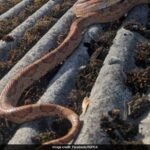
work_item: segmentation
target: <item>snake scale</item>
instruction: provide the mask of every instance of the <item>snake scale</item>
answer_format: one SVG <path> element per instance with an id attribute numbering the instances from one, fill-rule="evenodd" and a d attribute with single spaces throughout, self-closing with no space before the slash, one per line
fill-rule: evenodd
<path id="1" fill-rule="evenodd" d="M 67 143 L 75 137 L 79 130 L 80 123 L 79 116 L 71 110 L 65 107 L 54 104 L 32 104 L 16 107 L 19 98 L 25 89 L 31 85 L 32 83 L 40 78 L 59 64 L 71 54 L 81 41 L 86 28 L 92 24 L 99 23 L 104 23 L 116 21 L 130 10 L 137 5 L 142 4 L 146 4 L 150 3 L 150 0 L 91 0 L 80 0 L 73 6 L 73 10 L 76 16 L 75 19 L 71 25 L 70 30 L 68 34 L 64 40 L 57 48 L 43 56 L 29 65 L 24 68 L 15 75 L 6 85 L 1 93 L 0 98 L 0 117 L 5 118 L 13 122 L 18 123 L 22 123 L 43 117 L 51 116 L 56 115 L 63 117 L 67 119 L 71 122 L 72 126 L 68 133 L 65 136 L 43 143 L 43 145 L 52 144 L 63 144 Z"/>

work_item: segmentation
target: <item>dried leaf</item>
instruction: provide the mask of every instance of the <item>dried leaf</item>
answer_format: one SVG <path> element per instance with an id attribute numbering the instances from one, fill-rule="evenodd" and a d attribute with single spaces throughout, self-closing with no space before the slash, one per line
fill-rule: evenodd
<path id="1" fill-rule="evenodd" d="M 87 97 L 86 96 L 83 100 L 82 105 L 82 114 L 83 116 L 86 112 L 90 102 L 90 99 Z"/>

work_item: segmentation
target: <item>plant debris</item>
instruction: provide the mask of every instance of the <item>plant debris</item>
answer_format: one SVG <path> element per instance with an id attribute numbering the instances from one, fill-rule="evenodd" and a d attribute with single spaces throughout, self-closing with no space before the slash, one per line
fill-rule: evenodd
<path id="1" fill-rule="evenodd" d="M 107 116 L 103 116 L 101 120 L 101 124 L 100 122 L 101 127 L 108 136 L 110 137 L 112 145 L 113 144 L 125 144 L 125 142 L 129 141 L 131 142 L 138 133 L 138 126 L 126 120 L 122 120 L 120 116 L 119 109 L 114 109 L 110 111 Z"/>
<path id="2" fill-rule="evenodd" d="M 7 121 L 7 119 L 0 119 L 0 145 L 5 144 L 6 144 L 6 140 L 8 142 L 15 132 L 16 130 L 16 129 L 20 126 L 16 124 L 11 122 Z"/>
<path id="3" fill-rule="evenodd" d="M 131 31 L 136 32 L 140 34 L 145 37 L 145 38 L 150 39 L 150 30 L 147 29 L 142 25 L 141 24 L 134 21 L 135 22 L 131 21 L 130 22 L 126 22 L 124 25 L 124 28 Z"/>
<path id="4" fill-rule="evenodd" d="M 0 20 L 0 37 L 2 40 L 4 36 L 8 34 L 16 27 L 20 24 L 38 9 L 45 3 L 49 1 L 47 0 L 34 0 L 32 3 L 25 8 L 17 15 L 16 15 L 8 20 Z"/>
<path id="5" fill-rule="evenodd" d="M 133 95 L 137 93 L 140 93 L 138 94 L 142 95 L 147 93 L 149 88 L 150 88 L 150 67 L 145 68 L 147 69 L 137 69 L 127 73 L 127 77 L 126 84 L 132 92 Z"/>
<path id="6" fill-rule="evenodd" d="M 0 15 L 8 10 L 14 6 L 22 0 L 5 0 L 4 2 L 0 2 Z"/>
<path id="7" fill-rule="evenodd" d="M 134 95 L 132 99 L 128 104 L 128 116 L 134 119 L 135 119 L 141 116 L 146 112 L 150 110 L 150 98 L 147 96 L 141 96 L 137 93 L 135 96 Z"/>
<path id="8" fill-rule="evenodd" d="M 147 43 L 143 42 L 145 43 L 141 43 L 137 45 L 137 47 L 135 55 L 135 62 L 138 67 L 146 68 L 146 67 L 150 66 L 150 43 L 146 42 Z"/>
<path id="9" fill-rule="evenodd" d="M 14 41 L 14 38 L 13 37 L 9 35 L 6 35 L 4 36 L 0 39 L 6 42 L 10 42 Z"/>
<path id="10" fill-rule="evenodd" d="M 53 122 L 51 128 L 46 130 L 46 131 L 39 134 L 38 136 L 32 137 L 32 141 L 37 144 L 41 144 L 45 142 L 47 142 L 54 139 L 61 137 L 68 133 L 70 128 L 71 128 L 71 124 L 67 119 L 63 119 L 58 117 L 56 117 Z"/>

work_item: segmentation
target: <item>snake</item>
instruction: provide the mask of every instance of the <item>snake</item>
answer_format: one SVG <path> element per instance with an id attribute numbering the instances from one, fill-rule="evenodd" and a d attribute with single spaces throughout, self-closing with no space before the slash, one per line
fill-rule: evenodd
<path id="1" fill-rule="evenodd" d="M 25 67 L 15 74 L 8 82 L 3 89 L 0 95 L 0 118 L 6 119 L 15 123 L 22 124 L 22 123 L 34 120 L 44 117 L 49 117 L 57 115 L 60 117 L 68 119 L 72 125 L 68 132 L 64 136 L 42 143 L 42 145 L 57 144 L 66 144 L 72 140 L 78 134 L 80 126 L 80 121 L 79 116 L 75 112 L 68 108 L 60 105 L 48 103 L 49 104 L 30 104 L 21 106 L 17 106 L 18 101 L 21 95 L 25 89 L 32 85 L 35 81 L 40 79 L 43 76 L 49 71 L 53 69 L 59 64 L 72 54 L 82 40 L 84 34 L 87 28 L 91 25 L 97 23 L 105 23 L 112 22 L 117 20 L 125 14 L 129 12 L 132 8 L 140 4 L 149 4 L 150 0 L 129 0 L 131 1 L 125 0 L 78 0 L 73 6 L 73 13 L 75 14 L 75 18 L 72 23 L 69 31 L 67 35 L 61 44 L 53 50 Z"/>

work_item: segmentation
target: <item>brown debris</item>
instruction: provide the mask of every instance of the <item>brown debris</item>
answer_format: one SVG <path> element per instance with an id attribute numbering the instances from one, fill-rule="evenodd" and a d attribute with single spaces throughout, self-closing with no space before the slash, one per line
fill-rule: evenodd
<path id="1" fill-rule="evenodd" d="M 117 118 L 116 117 L 118 118 L 120 114 L 120 109 L 113 109 L 107 113 L 113 118 Z"/>
<path id="2" fill-rule="evenodd" d="M 100 122 L 101 127 L 108 136 L 110 137 L 112 145 L 113 144 L 125 144 L 125 142 L 131 142 L 137 134 L 138 132 L 138 126 L 129 122 L 130 121 L 122 120 L 120 117 L 119 111 L 118 110 L 120 109 L 114 109 L 107 113 L 109 114 L 110 112 L 114 112 L 114 110 L 117 115 L 117 116 L 112 115 L 114 116 L 107 115 L 109 116 L 103 116 L 101 120 L 101 124 Z"/>
<path id="3" fill-rule="evenodd" d="M 56 117 L 54 120 L 50 129 L 46 129 L 46 131 L 39 134 L 38 136 L 32 137 L 32 141 L 37 144 L 41 144 L 45 142 L 47 142 L 54 139 L 64 136 L 66 133 L 67 135 L 67 133 L 71 127 L 71 123 L 66 119 L 61 119 L 63 118 Z"/>
<path id="4" fill-rule="evenodd" d="M 130 21 L 132 22 L 128 22 L 124 24 L 124 28 L 131 31 L 136 32 L 137 32 L 143 36 L 148 39 L 150 39 L 150 30 L 147 29 L 142 25 L 136 22 Z"/>
<path id="5" fill-rule="evenodd" d="M 138 67 L 146 68 L 146 67 L 150 66 L 150 43 L 146 42 L 147 43 L 141 43 L 137 45 L 137 49 L 135 55 L 135 62 Z"/>
<path id="6" fill-rule="evenodd" d="M 31 138 L 33 143 L 40 144 L 44 143 L 45 142 L 50 141 L 50 140 L 58 138 L 55 132 L 50 130 L 51 131 L 48 131 L 41 133 L 37 136 Z"/>
<path id="7" fill-rule="evenodd" d="M 145 69 L 140 69 L 134 70 L 128 73 L 127 72 L 127 77 L 126 84 L 129 88 L 132 91 L 133 95 L 137 93 L 139 93 L 141 95 L 147 93 L 147 92 L 150 87 L 150 67 L 149 67 Z"/>
<path id="8" fill-rule="evenodd" d="M 1 40 L 5 41 L 6 42 L 10 42 L 14 41 L 14 38 L 13 37 L 9 35 L 4 35 L 6 36 L 3 36 Z"/>
<path id="9" fill-rule="evenodd" d="M 20 24 L 26 19 L 28 19 L 26 18 L 35 12 L 35 11 L 41 7 L 44 3 L 48 2 L 48 0 L 40 0 L 39 2 L 35 2 L 38 0 L 36 0 L 34 1 L 20 12 L 19 14 L 13 17 L 8 20 L 4 20 L 0 21 L 0 30 L 1 36 L 0 34 L 1 38 L 2 38 L 10 32 L 16 27 Z"/>
<path id="10" fill-rule="evenodd" d="M 16 124 L 11 122 L 8 122 L 8 121 L 4 119 L 0 119 L 0 144 L 3 145 L 1 144 L 6 144 L 8 142 L 15 132 L 17 128 L 18 127 L 20 127 Z M 9 127 L 8 125 L 9 123 Z"/>
<path id="11" fill-rule="evenodd" d="M 5 0 L 5 2 L 0 2 L 0 15 L 8 10 L 14 6 L 22 0 Z"/>
<path id="12" fill-rule="evenodd" d="M 135 119 L 143 115 L 144 113 L 149 111 L 150 109 L 150 98 L 147 96 L 141 96 L 137 93 L 135 96 L 134 95 L 132 99 L 128 104 L 128 116 L 134 119 Z"/>

